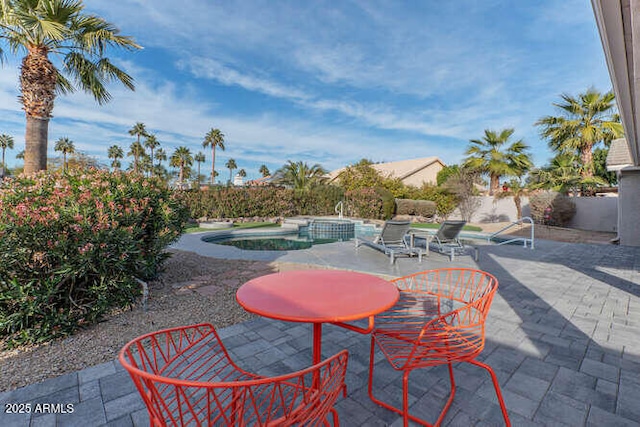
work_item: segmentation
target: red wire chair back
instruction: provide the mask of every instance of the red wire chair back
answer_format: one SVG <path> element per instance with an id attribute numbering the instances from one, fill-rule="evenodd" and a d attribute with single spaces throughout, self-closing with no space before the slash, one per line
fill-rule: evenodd
<path id="1" fill-rule="evenodd" d="M 377 316 L 374 337 L 387 357 L 396 369 L 405 369 L 436 365 L 475 358 L 484 348 L 485 334 L 485 320 L 497 288 L 498 282 L 491 274 L 478 270 L 453 268 L 425 271 L 393 280 L 400 291 L 400 298 L 393 308 Z"/>
<path id="2" fill-rule="evenodd" d="M 376 316 L 371 346 L 369 382 L 369 394 L 372 400 L 380 405 L 403 415 L 405 427 L 412 420 L 424 425 L 432 425 L 408 413 L 408 380 L 411 369 L 448 364 L 452 389 L 450 396 L 435 425 L 440 425 L 455 396 L 455 383 L 452 362 L 468 362 L 483 368 L 490 373 L 506 425 L 510 423 L 496 376 L 491 367 L 475 360 L 485 346 L 485 322 L 499 283 L 493 275 L 483 271 L 464 268 L 448 268 L 421 272 L 393 280 L 401 293 L 397 304 L 389 310 Z M 376 398 L 373 393 L 374 348 L 376 343 L 394 369 L 403 371 L 403 409 L 396 408 Z"/>
<path id="3" fill-rule="evenodd" d="M 232 360 L 213 326 L 207 323 L 190 326 L 173 328 L 144 335 L 129 342 L 121 351 L 119 357 L 120 362 L 130 374 L 148 409 L 151 425 L 240 426 L 258 426 L 275 425 L 282 426 L 305 425 L 312 426 L 324 424 L 329 413 L 333 415 L 334 424 L 339 423 L 333 406 L 343 388 L 348 355 L 345 350 L 309 368 L 290 374 L 274 377 L 263 377 L 245 371 L 237 366 Z"/>

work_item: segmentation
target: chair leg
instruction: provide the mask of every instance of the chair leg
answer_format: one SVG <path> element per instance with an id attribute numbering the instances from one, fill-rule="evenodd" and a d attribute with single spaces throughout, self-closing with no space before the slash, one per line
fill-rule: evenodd
<path id="1" fill-rule="evenodd" d="M 408 421 L 410 420 L 421 425 L 429 427 L 439 426 L 453 400 L 455 389 L 455 383 L 453 377 L 453 373 L 451 365 L 449 365 L 450 377 L 452 384 L 452 392 L 436 424 L 431 424 L 413 415 L 409 414 L 408 407 L 408 383 L 409 375 L 411 371 L 407 370 L 403 372 L 403 405 L 402 409 L 397 408 L 387 403 L 380 400 L 373 395 L 373 376 L 374 366 L 375 344 L 375 340 L 372 336 L 371 343 L 369 372 L 368 393 L 370 398 L 373 402 L 386 409 L 397 413 L 403 416 L 403 423 L 404 427 L 408 427 Z"/>
<path id="2" fill-rule="evenodd" d="M 501 409 L 506 426 L 510 427 L 511 425 L 507 410 L 503 398 L 500 388 L 498 380 L 496 375 L 492 368 L 488 365 L 483 363 L 476 360 L 468 360 L 469 363 L 476 365 L 483 368 L 488 371 L 491 377 Z"/>

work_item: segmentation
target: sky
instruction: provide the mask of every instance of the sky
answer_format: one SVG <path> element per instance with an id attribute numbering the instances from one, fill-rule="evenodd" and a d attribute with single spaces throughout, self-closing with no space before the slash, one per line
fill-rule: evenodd
<path id="1" fill-rule="evenodd" d="M 485 129 L 515 128 L 514 138 L 528 143 L 535 164 L 542 167 L 552 156 L 534 123 L 543 116 L 559 114 L 553 103 L 559 102 L 561 94 L 577 95 L 592 87 L 604 93 L 612 88 L 590 2 L 586 0 L 459 0 L 450 2 L 430 0 L 396 1 L 361 0 L 305 1 L 254 0 L 228 1 L 186 0 L 85 0 L 86 11 L 102 16 L 144 47 L 138 51 L 111 50 L 108 56 L 135 79 L 136 90 L 132 92 L 119 85 L 108 86 L 114 99 L 102 107 L 83 91 L 57 98 L 49 128 L 49 157 L 60 157 L 52 148 L 59 137 L 70 137 L 77 149 L 108 166 L 107 148 L 119 144 L 126 153 L 134 138 L 127 133 L 136 122 L 143 122 L 169 155 L 180 145 L 205 154 L 202 174 L 211 168 L 211 150 L 202 146 L 205 133 L 216 127 L 224 133 L 226 150 L 216 150 L 216 169 L 223 179 L 230 171 L 223 166 L 230 157 L 247 173 L 247 180 L 259 177 L 258 169 L 263 163 L 273 172 L 289 160 L 318 164 L 330 171 L 365 159 L 381 162 L 436 156 L 446 164 L 460 164 L 470 140 L 482 138 Z M 25 116 L 18 101 L 20 57 L 7 55 L 0 71 L 0 132 L 14 136 L 15 148 L 6 152 L 8 167 L 22 164 L 14 156 L 24 148 Z"/>

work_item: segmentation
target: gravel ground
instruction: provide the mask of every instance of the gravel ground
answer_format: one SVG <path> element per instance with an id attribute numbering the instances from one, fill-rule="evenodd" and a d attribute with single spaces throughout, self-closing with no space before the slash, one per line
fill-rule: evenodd
<path id="1" fill-rule="evenodd" d="M 244 321 L 252 317 L 235 302 L 235 290 L 243 283 L 252 278 L 286 269 L 306 267 L 301 265 L 247 261 L 232 261 L 202 257 L 193 253 L 176 251 L 166 263 L 164 271 L 156 281 L 149 283 L 150 295 L 146 312 L 139 306 L 127 311 L 114 313 L 102 322 L 65 339 L 57 340 L 43 345 L 23 347 L 0 352 L 0 392 L 17 388 L 115 359 L 120 349 L 130 340 L 140 335 L 163 328 L 205 322 L 211 323 L 220 328 Z"/>

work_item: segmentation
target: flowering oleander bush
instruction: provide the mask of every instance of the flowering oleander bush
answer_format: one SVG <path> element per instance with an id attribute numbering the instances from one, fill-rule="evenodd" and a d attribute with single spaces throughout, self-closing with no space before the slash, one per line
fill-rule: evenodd
<path id="1" fill-rule="evenodd" d="M 166 257 L 164 249 L 182 233 L 187 219 L 187 211 L 171 192 L 158 181 L 129 174 L 93 170 L 54 174 L 40 173 L 4 182 L 0 188 L 0 320 L 0 332 L 9 343 L 36 342 L 67 334 L 79 327 L 97 320 L 113 307 L 124 307 L 132 303 L 141 290 L 136 278 L 146 279 L 156 275 L 161 263 Z"/>
<path id="2" fill-rule="evenodd" d="M 574 202 L 567 196 L 557 192 L 550 191 L 546 191 L 534 195 L 529 198 L 529 202 L 532 216 L 535 222 L 541 224 L 557 226 L 566 226 L 572 219 L 576 212 L 576 207 Z"/>

